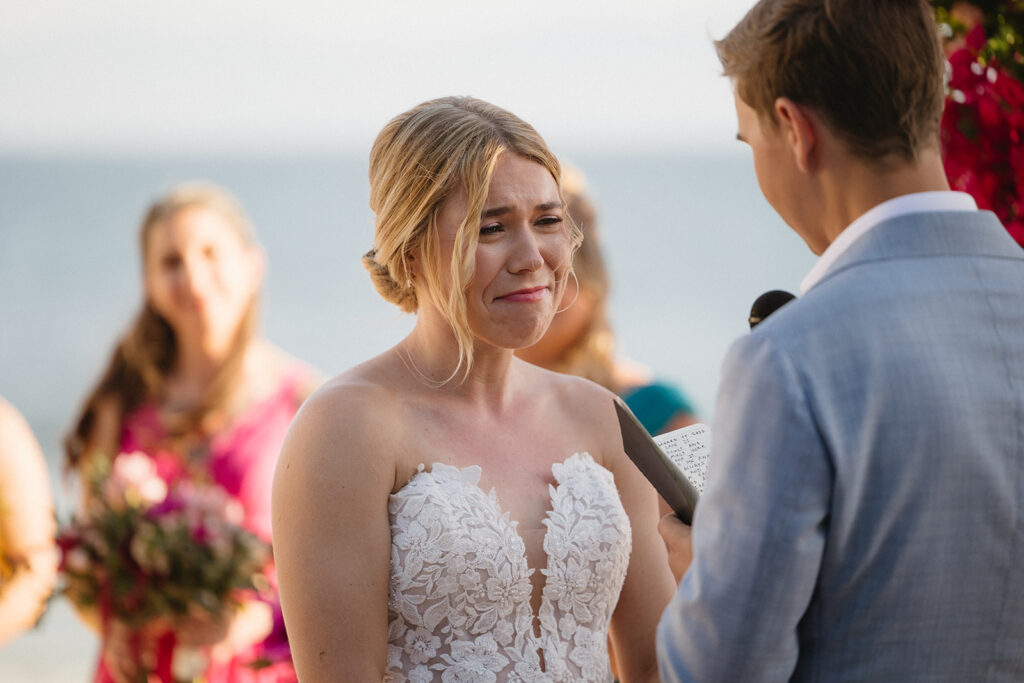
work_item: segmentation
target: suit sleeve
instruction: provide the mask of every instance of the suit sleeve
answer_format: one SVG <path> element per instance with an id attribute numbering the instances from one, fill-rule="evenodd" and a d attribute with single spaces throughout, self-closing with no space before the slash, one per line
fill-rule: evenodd
<path id="1" fill-rule="evenodd" d="M 658 637 L 659 664 L 663 681 L 788 681 L 797 662 L 799 644 L 797 628 L 811 601 L 823 552 L 833 477 L 828 453 L 793 361 L 765 334 L 752 334 L 736 342 L 726 356 L 717 403 L 709 479 L 696 510 L 693 529 L 694 560 L 660 623 Z"/>

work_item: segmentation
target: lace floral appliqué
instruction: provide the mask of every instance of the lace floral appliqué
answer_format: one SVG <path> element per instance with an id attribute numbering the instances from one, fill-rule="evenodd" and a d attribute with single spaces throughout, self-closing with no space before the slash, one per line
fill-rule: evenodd
<path id="1" fill-rule="evenodd" d="M 494 490 L 486 494 L 478 485 L 482 470 L 477 465 L 461 469 L 439 463 L 427 472 L 422 465 L 406 486 L 389 498 L 392 540 L 387 673 L 384 681 L 395 682 L 612 681 L 606 645 L 608 626 L 626 573 L 631 545 L 631 529 L 610 473 L 583 452 L 551 466 L 557 485 L 549 487 L 551 500 L 543 546 L 547 557 L 541 607 L 536 619 L 541 631 L 537 637 L 530 600 L 532 589 L 524 544 L 508 514 L 501 511 Z"/>

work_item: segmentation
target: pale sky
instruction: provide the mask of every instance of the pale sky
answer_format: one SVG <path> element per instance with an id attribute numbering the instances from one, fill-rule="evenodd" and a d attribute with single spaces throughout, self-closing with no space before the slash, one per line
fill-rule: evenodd
<path id="1" fill-rule="evenodd" d="M 554 148 L 599 152 L 718 150 L 734 144 L 735 120 L 729 83 L 722 76 L 711 42 L 739 20 L 754 0 L 270 0 L 2 0 L 0 28 L 0 155 L 25 154 L 364 153 L 388 118 L 424 100 L 448 94 L 471 94 L 505 107 L 532 123 Z"/>

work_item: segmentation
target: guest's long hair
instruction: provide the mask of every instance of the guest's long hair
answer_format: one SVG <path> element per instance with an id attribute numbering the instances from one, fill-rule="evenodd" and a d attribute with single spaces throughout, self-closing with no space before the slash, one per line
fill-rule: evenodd
<path id="1" fill-rule="evenodd" d="M 580 295 L 589 296 L 593 302 L 592 313 L 585 327 L 549 369 L 563 373 L 585 377 L 617 393 L 622 388 L 616 385 L 614 369 L 614 336 L 607 309 L 610 281 L 603 253 L 597 212 L 587 193 L 586 181 L 582 173 L 569 165 L 563 169 L 562 190 L 567 212 L 578 227 L 584 238 L 574 257 L 573 266 Z"/>
<path id="2" fill-rule="evenodd" d="M 408 263 L 409 256 L 421 255 L 425 262 L 422 270 L 432 302 L 451 326 L 459 346 L 459 361 L 449 380 L 472 367 L 472 336 L 467 317 L 465 292 L 474 274 L 479 216 L 483 210 L 494 168 L 500 155 L 507 152 L 535 161 L 548 170 L 560 188 L 561 170 L 557 159 L 534 128 L 505 109 L 471 97 L 447 97 L 425 102 L 391 120 L 378 135 L 372 147 L 369 160 L 370 206 L 376 216 L 373 248 L 362 259 L 378 292 L 405 312 L 414 312 L 420 308 Z M 451 265 L 442 263 L 436 220 L 444 201 L 461 185 L 468 195 L 468 212 L 456 235 Z M 583 238 L 571 220 L 566 220 L 573 251 Z M 443 273 L 449 268 L 452 286 L 445 290 Z"/>
<path id="3" fill-rule="evenodd" d="M 148 401 L 160 401 L 168 377 L 176 368 L 178 349 L 175 331 L 167 320 L 159 314 L 147 299 L 129 329 L 119 340 L 99 381 L 88 395 L 64 442 L 67 467 L 75 468 L 96 444 L 91 443 L 99 405 L 106 402 L 116 406 L 120 423 L 126 415 Z M 239 323 L 227 357 L 198 403 L 168 423 L 170 438 L 179 438 L 203 432 L 208 418 L 226 407 L 240 379 L 246 350 L 257 331 L 259 314 L 259 293 L 255 292 Z M 199 207 L 214 211 L 226 220 L 246 245 L 254 246 L 256 242 L 252 228 L 238 201 L 224 189 L 208 183 L 187 183 L 175 187 L 154 202 L 145 213 L 139 232 L 139 243 L 144 269 L 151 236 L 155 227 L 185 208 Z"/>

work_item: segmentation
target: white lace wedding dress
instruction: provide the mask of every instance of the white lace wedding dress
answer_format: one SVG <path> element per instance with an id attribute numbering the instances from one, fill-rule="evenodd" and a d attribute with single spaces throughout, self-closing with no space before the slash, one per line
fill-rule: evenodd
<path id="1" fill-rule="evenodd" d="M 535 621 L 530 601 L 532 588 L 524 544 L 508 514 L 501 511 L 495 492 L 485 493 L 478 485 L 481 467 L 458 468 L 436 463 L 429 472 L 422 467 L 389 501 L 392 537 L 387 674 L 385 682 L 612 681 L 607 650 L 607 628 L 624 580 L 631 547 L 631 528 L 610 472 L 583 452 L 551 467 L 558 486 L 550 486 L 551 508 L 547 516 L 543 548 L 548 558 L 541 607 Z"/>

